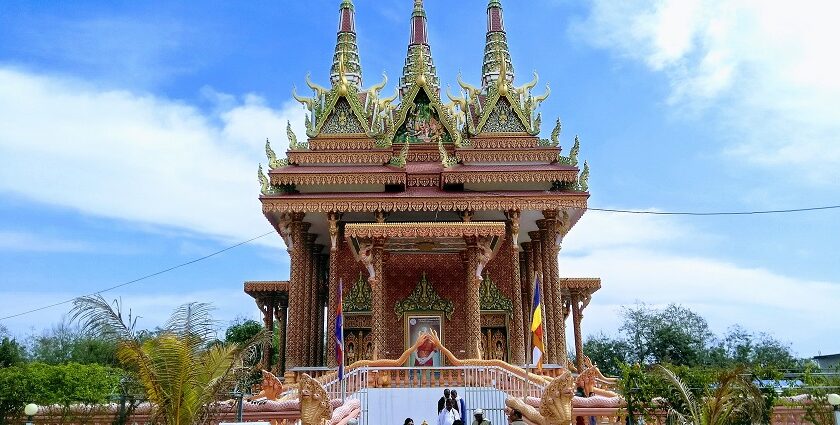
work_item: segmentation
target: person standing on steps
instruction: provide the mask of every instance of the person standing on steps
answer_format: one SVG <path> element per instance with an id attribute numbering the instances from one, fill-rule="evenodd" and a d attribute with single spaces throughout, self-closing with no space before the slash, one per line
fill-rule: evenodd
<path id="1" fill-rule="evenodd" d="M 468 419 L 467 412 L 467 407 L 465 401 L 458 396 L 457 391 L 453 389 L 450 393 L 454 403 L 453 406 L 457 411 L 458 409 L 461 419 Z"/>
<path id="2" fill-rule="evenodd" d="M 445 401 L 445 408 L 439 413 L 437 425 L 454 425 L 455 420 L 461 420 L 460 415 L 457 410 L 453 407 L 454 403 L 451 398 Z"/>
<path id="3" fill-rule="evenodd" d="M 490 421 L 484 418 L 484 414 L 483 409 L 474 409 L 474 420 L 471 425 L 491 425 Z"/>
<path id="4" fill-rule="evenodd" d="M 439 399 L 438 404 L 437 413 L 440 414 L 440 413 L 445 407 L 445 401 L 449 399 L 450 399 L 450 389 L 446 388 L 443 392 L 444 396 Z"/>

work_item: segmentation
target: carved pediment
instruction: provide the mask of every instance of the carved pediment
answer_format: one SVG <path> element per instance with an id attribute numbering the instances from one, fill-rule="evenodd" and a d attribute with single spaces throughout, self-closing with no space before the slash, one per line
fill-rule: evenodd
<path id="1" fill-rule="evenodd" d="M 480 285 L 480 309 L 484 311 L 502 311 L 511 312 L 513 309 L 513 304 L 510 298 L 506 297 L 492 280 L 489 275 L 486 275 Z"/>
<path id="2" fill-rule="evenodd" d="M 428 281 L 424 272 L 421 279 L 411 294 L 405 299 L 397 302 L 395 306 L 395 311 L 398 317 L 408 312 L 417 311 L 439 311 L 444 313 L 447 319 L 451 319 L 454 309 L 454 305 L 452 301 L 441 298 Z"/>
<path id="3" fill-rule="evenodd" d="M 351 288 L 348 294 L 344 297 L 342 307 L 344 312 L 371 312 L 371 287 L 365 278 L 364 278 L 361 272 L 357 281 Z"/>

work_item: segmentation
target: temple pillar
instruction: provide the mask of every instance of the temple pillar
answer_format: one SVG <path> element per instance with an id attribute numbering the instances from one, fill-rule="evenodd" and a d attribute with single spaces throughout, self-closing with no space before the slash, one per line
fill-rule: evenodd
<path id="1" fill-rule="evenodd" d="M 527 273 L 528 264 L 527 257 L 528 253 L 525 251 L 524 244 L 522 244 L 522 251 L 518 254 L 519 259 L 520 281 L 521 287 L 519 288 L 522 307 L 522 313 L 523 333 L 525 348 L 526 346 L 525 356 L 526 362 L 528 353 L 527 351 L 530 329 L 530 318 L 531 314 L 530 307 L 530 296 L 528 272 Z"/>
<path id="2" fill-rule="evenodd" d="M 286 368 L 287 372 L 293 368 L 303 366 L 303 349 L 305 342 L 303 333 L 305 296 L 305 286 L 306 270 L 305 266 L 307 253 L 305 247 L 305 235 L 311 224 L 302 222 L 305 213 L 293 213 L 290 225 L 290 236 L 291 244 L 288 248 L 290 255 L 290 272 L 288 320 L 285 345 L 287 349 Z"/>
<path id="3" fill-rule="evenodd" d="M 520 212 L 517 210 L 510 210 L 507 215 L 510 221 L 506 227 L 506 236 L 509 242 L 510 246 L 509 258 L 512 263 L 512 271 L 513 280 L 511 283 L 511 295 L 513 303 L 512 320 L 512 329 L 508 329 L 508 338 L 511 342 L 511 363 L 519 365 L 525 364 L 525 333 L 522 319 L 523 315 L 522 292 L 522 288 L 518 248 L 518 241 Z"/>
<path id="4" fill-rule="evenodd" d="M 278 374 L 285 373 L 286 353 L 287 311 L 287 306 L 281 303 L 276 308 L 274 312 L 274 318 L 277 322 L 279 335 L 278 336 L 278 347 L 279 361 L 277 367 Z"/>
<path id="5" fill-rule="evenodd" d="M 545 272 L 546 278 L 550 282 L 551 292 L 550 300 L 552 313 L 552 321 L 551 328 L 554 335 L 554 363 L 564 366 L 567 364 L 566 329 L 566 322 L 563 313 L 563 294 L 560 285 L 558 258 L 560 247 L 557 236 L 559 231 L 558 210 L 544 210 L 543 214 L 545 218 L 542 222 L 541 230 Z"/>
<path id="6" fill-rule="evenodd" d="M 319 313 L 318 318 L 319 342 L 319 352 L 318 365 L 321 366 L 326 366 L 326 345 L 325 336 L 330 335 L 325 333 L 329 329 L 325 329 L 326 313 L 325 308 L 327 307 L 328 297 L 328 282 L 327 278 L 329 257 L 328 254 L 322 254 L 319 258 L 320 269 L 319 276 Z"/>
<path id="7" fill-rule="evenodd" d="M 571 296 L 571 308 L 573 319 L 573 323 L 575 343 L 576 366 L 579 372 L 583 370 L 583 347 L 581 325 L 584 310 L 591 300 L 591 296 L 588 292 L 582 293 L 579 291 L 574 291 Z"/>
<path id="8" fill-rule="evenodd" d="M 264 327 L 267 330 L 273 335 L 274 329 L 274 305 L 268 300 L 264 298 L 256 299 L 256 303 L 263 315 Z M 270 340 L 263 344 L 262 349 L 262 358 L 261 358 L 263 366 L 266 370 L 271 370 L 273 354 L 273 342 Z"/>
<path id="9" fill-rule="evenodd" d="M 482 359 L 481 344 L 481 319 L 480 290 L 481 278 L 476 275 L 479 264 L 480 251 L 477 244 L 477 238 L 473 237 L 466 237 L 467 246 L 466 259 L 467 260 L 466 275 L 466 291 L 465 304 L 464 308 L 466 313 L 466 334 L 467 342 L 466 359 Z"/>
<path id="10" fill-rule="evenodd" d="M 531 332 L 530 328 L 531 324 L 533 308 L 533 295 L 534 271 L 532 257 L 533 255 L 531 242 L 525 242 L 521 244 L 523 250 L 522 254 L 523 260 L 524 270 L 523 274 L 525 278 L 525 284 L 527 295 L 526 302 L 527 308 L 522 308 L 528 312 L 524 314 L 525 333 L 526 343 L 526 363 L 530 357 L 530 350 L 532 346 L 531 337 Z"/>
<path id="11" fill-rule="evenodd" d="M 311 303 L 311 314 L 309 318 L 309 326 L 312 342 L 310 345 L 310 355 L 309 366 L 320 366 L 319 359 L 320 355 L 319 350 L 322 346 L 322 341 L 320 337 L 323 331 L 322 327 L 319 328 L 318 321 L 321 316 L 319 309 L 321 305 L 319 297 L 320 291 L 320 275 L 321 270 L 320 253 L 325 246 L 313 243 L 318 235 L 312 235 L 311 256 L 311 282 L 309 299 Z"/>
<path id="12" fill-rule="evenodd" d="M 371 263 L 375 276 L 368 279 L 371 286 L 371 338 L 373 342 L 373 353 L 372 360 L 376 360 L 380 358 L 384 358 L 385 342 L 385 333 L 384 286 L 383 266 L 384 248 L 384 239 L 378 238 L 373 240 Z"/>
<path id="13" fill-rule="evenodd" d="M 545 346 L 546 352 L 544 355 L 544 363 L 553 363 L 554 357 L 554 336 L 550 326 L 550 320 L 552 319 L 549 302 L 549 288 L 546 276 L 546 270 L 544 262 L 543 248 L 540 231 L 533 231 L 528 233 L 531 239 L 532 257 L 534 268 L 535 279 L 539 277 L 541 294 L 543 326 L 545 338 Z"/>
<path id="14" fill-rule="evenodd" d="M 340 215 L 336 213 L 330 213 L 328 217 L 330 241 L 329 261 L 328 270 L 328 291 L 327 298 L 328 302 L 327 315 L 327 329 L 328 333 L 327 344 L 327 356 L 326 363 L 328 367 L 338 367 L 335 356 L 336 344 L 335 338 L 331 337 L 335 327 L 337 311 L 338 294 L 339 282 L 337 260 L 338 246 L 341 242 L 339 238 L 339 231 L 338 222 Z"/>

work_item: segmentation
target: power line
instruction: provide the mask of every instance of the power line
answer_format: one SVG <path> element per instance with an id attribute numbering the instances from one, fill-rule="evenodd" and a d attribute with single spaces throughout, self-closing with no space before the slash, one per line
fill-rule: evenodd
<path id="1" fill-rule="evenodd" d="M 227 247 L 209 254 L 150 274 L 112 286 L 83 296 L 90 296 L 100 294 L 141 281 L 184 267 L 210 258 L 254 241 L 274 233 L 274 231 L 270 231 L 263 234 Z M 1 321 L 33 313 L 72 302 L 72 301 L 79 297 L 76 297 L 37 308 L 19 313 L 0 318 Z"/>
<path id="2" fill-rule="evenodd" d="M 725 211 L 705 212 L 683 211 L 662 211 L 615 209 L 588 207 L 579 209 L 602 212 L 643 215 L 659 215 L 708 216 L 729 216 L 775 214 L 795 213 L 825 210 L 840 209 L 840 205 L 830 205 L 824 206 L 783 209 L 744 211 Z M 83 296 L 97 295 L 160 275 L 210 258 L 254 241 L 274 233 L 274 231 L 270 231 L 263 234 L 227 247 L 207 255 L 125 282 L 91 293 Z M 69 303 L 78 297 L 70 299 L 0 318 L 1 321 L 29 314 Z M 502 193 L 483 192 L 505 197 L 514 197 L 516 196 Z"/>
<path id="3" fill-rule="evenodd" d="M 633 214 L 666 215 L 706 216 L 723 216 L 746 215 L 778 214 L 804 212 L 825 210 L 840 209 L 840 205 L 823 206 L 799 208 L 767 210 L 741 211 L 694 212 L 690 211 L 659 211 L 637 210 L 612 209 L 587 207 L 582 209 L 594 211 Z"/>

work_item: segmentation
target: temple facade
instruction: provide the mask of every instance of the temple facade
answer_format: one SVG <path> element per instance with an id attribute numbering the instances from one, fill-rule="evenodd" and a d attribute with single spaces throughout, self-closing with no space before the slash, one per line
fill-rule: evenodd
<path id="1" fill-rule="evenodd" d="M 279 344 L 264 350 L 264 365 L 282 372 L 299 368 L 335 366 L 333 330 L 336 317 L 339 284 L 343 287 L 345 354 L 348 363 L 364 359 L 397 358 L 422 332 L 435 331 L 448 349 L 463 359 L 499 359 L 522 366 L 527 360 L 531 305 L 535 279 L 541 282 L 547 363 L 567 365 L 567 323 L 571 323 L 578 360 L 582 358 L 580 325 L 584 310 L 601 280 L 563 277 L 557 261 L 563 239 L 585 212 L 588 198 L 588 165 L 579 166 L 577 137 L 567 156 L 561 151 L 559 118 L 547 139 L 540 138 L 542 118 L 538 108 L 549 96 L 548 85 L 537 93 L 538 74 L 518 85 L 508 46 L 501 1 L 491 0 L 486 9 L 487 29 L 482 64 L 475 64 L 477 86 L 458 79 L 459 92 L 442 91 L 427 33 L 427 19 L 422 0 L 415 0 L 409 21 L 409 40 L 403 70 L 392 95 L 382 94 L 388 77 L 369 87 L 364 87 L 352 0 L 340 2 L 337 40 L 326 85 L 305 78 L 312 95 L 292 94 L 307 110 L 306 135 L 296 135 L 287 124 L 289 147 L 284 158 L 277 155 L 267 141 L 268 170 L 259 169 L 263 213 L 284 240 L 291 260 L 289 281 L 245 282 L 245 291 L 255 298 L 268 328 L 277 328 Z M 416 351 L 407 365 L 442 366 L 439 353 Z"/>

